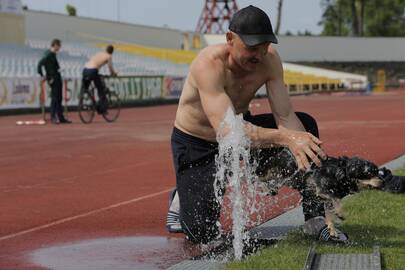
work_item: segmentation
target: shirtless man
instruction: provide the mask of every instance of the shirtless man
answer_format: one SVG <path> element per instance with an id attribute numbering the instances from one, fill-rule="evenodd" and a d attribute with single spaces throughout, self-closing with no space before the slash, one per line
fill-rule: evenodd
<path id="1" fill-rule="evenodd" d="M 283 69 L 281 59 L 270 43 L 278 43 L 273 31 L 270 20 L 264 11 L 254 6 L 249 6 L 235 13 L 226 36 L 227 43 L 208 47 L 201 51 L 191 65 L 180 99 L 171 140 L 173 158 L 176 175 L 176 190 L 172 193 L 167 220 L 167 227 L 170 232 L 184 232 L 189 240 L 198 243 L 206 243 L 217 237 L 219 233 L 218 223 L 220 208 L 214 194 L 215 157 L 218 152 L 218 145 L 216 141 L 216 134 L 227 110 L 231 107 L 236 114 L 243 114 L 247 125 L 248 134 L 254 146 L 268 152 L 267 154 L 276 154 L 278 149 L 288 147 L 294 155 L 300 169 L 309 169 L 311 160 L 317 165 L 325 155 L 321 148 L 316 121 L 306 113 L 295 113 L 283 80 Z M 315 235 L 324 240 L 330 240 L 324 220 L 324 206 L 315 198 L 315 194 L 308 194 L 303 183 L 299 190 L 303 197 L 303 206 L 306 223 L 304 227 L 308 234 Z M 250 115 L 249 104 L 262 84 L 266 85 L 269 103 L 272 109 L 272 114 Z M 339 238 L 332 240 L 341 241 L 347 240 L 345 235 L 339 231 Z"/>
<path id="2" fill-rule="evenodd" d="M 90 60 L 85 64 L 85 68 L 83 70 L 83 78 L 82 83 L 85 88 L 88 88 L 92 80 L 93 81 L 98 92 L 99 100 L 99 104 L 98 111 L 101 113 L 105 111 L 107 107 L 105 94 L 104 90 L 104 86 L 100 78 L 99 73 L 99 69 L 103 66 L 107 64 L 110 72 L 111 76 L 116 76 L 117 74 L 114 69 L 112 63 L 112 55 L 114 51 L 114 47 L 112 45 L 108 45 L 105 51 L 99 52 L 90 58 Z"/>

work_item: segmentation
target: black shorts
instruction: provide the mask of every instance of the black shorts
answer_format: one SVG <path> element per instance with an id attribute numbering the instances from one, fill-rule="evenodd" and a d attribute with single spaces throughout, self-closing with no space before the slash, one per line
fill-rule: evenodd
<path id="1" fill-rule="evenodd" d="M 99 74 L 99 73 L 98 69 L 93 68 L 95 69 L 84 68 L 82 74 L 82 82 L 83 86 L 87 89 L 89 88 L 91 82 L 93 82 L 97 90 L 99 98 L 102 100 L 106 99 L 105 98 L 105 86 Z"/>
<path id="2" fill-rule="evenodd" d="M 201 139 L 187 134 L 176 128 L 174 128 L 172 133 L 171 142 L 174 166 L 176 174 L 176 186 L 180 202 L 180 221 L 184 232 L 192 242 L 206 243 L 215 238 L 219 234 L 218 226 L 220 211 L 220 206 L 216 199 L 214 188 L 216 169 L 215 158 L 218 153 L 218 144 Z M 305 217 L 307 219 L 324 214 L 323 205 L 314 199 L 314 194 L 309 194 L 303 186 L 300 191 L 303 196 L 303 205 Z M 249 112 L 244 115 L 245 120 L 255 125 L 267 128 L 277 128 L 273 114 L 264 114 L 252 116 Z M 298 118 L 300 119 L 307 131 L 318 137 L 319 137 L 316 121 L 310 116 L 304 113 L 297 113 Z M 269 149 L 266 155 L 271 155 L 276 154 L 276 151 Z M 259 168 L 261 162 L 259 158 Z"/>

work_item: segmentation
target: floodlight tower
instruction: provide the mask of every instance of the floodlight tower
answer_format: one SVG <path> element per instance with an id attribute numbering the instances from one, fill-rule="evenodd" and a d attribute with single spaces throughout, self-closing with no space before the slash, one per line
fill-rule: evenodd
<path id="1" fill-rule="evenodd" d="M 218 34 L 222 34 L 226 32 L 230 21 L 233 15 L 238 9 L 237 5 L 236 0 L 206 0 L 199 20 L 197 25 L 196 32 L 205 33 Z"/>

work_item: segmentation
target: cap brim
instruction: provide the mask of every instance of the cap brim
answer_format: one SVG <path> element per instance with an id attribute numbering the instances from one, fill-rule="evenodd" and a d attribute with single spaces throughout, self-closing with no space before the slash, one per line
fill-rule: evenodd
<path id="1" fill-rule="evenodd" d="M 278 44 L 278 40 L 274 34 L 268 34 L 262 35 L 264 34 L 258 35 L 244 35 L 238 34 L 246 46 L 254 46 L 262 44 L 268 42 L 276 44 Z"/>

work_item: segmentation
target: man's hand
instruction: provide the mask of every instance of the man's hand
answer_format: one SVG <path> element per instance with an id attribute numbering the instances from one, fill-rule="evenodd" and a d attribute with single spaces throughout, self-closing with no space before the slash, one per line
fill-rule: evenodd
<path id="1" fill-rule="evenodd" d="M 117 77 L 118 75 L 115 71 L 113 72 L 111 72 L 111 76 L 113 77 Z"/>
<path id="2" fill-rule="evenodd" d="M 320 147 L 322 143 L 318 138 L 307 132 L 296 131 L 287 129 L 279 125 L 279 129 L 281 133 L 281 139 L 280 144 L 288 147 L 295 157 L 298 165 L 299 169 L 309 169 L 311 166 L 308 157 L 318 166 L 321 164 L 319 157 L 323 159 L 327 157 Z"/>

